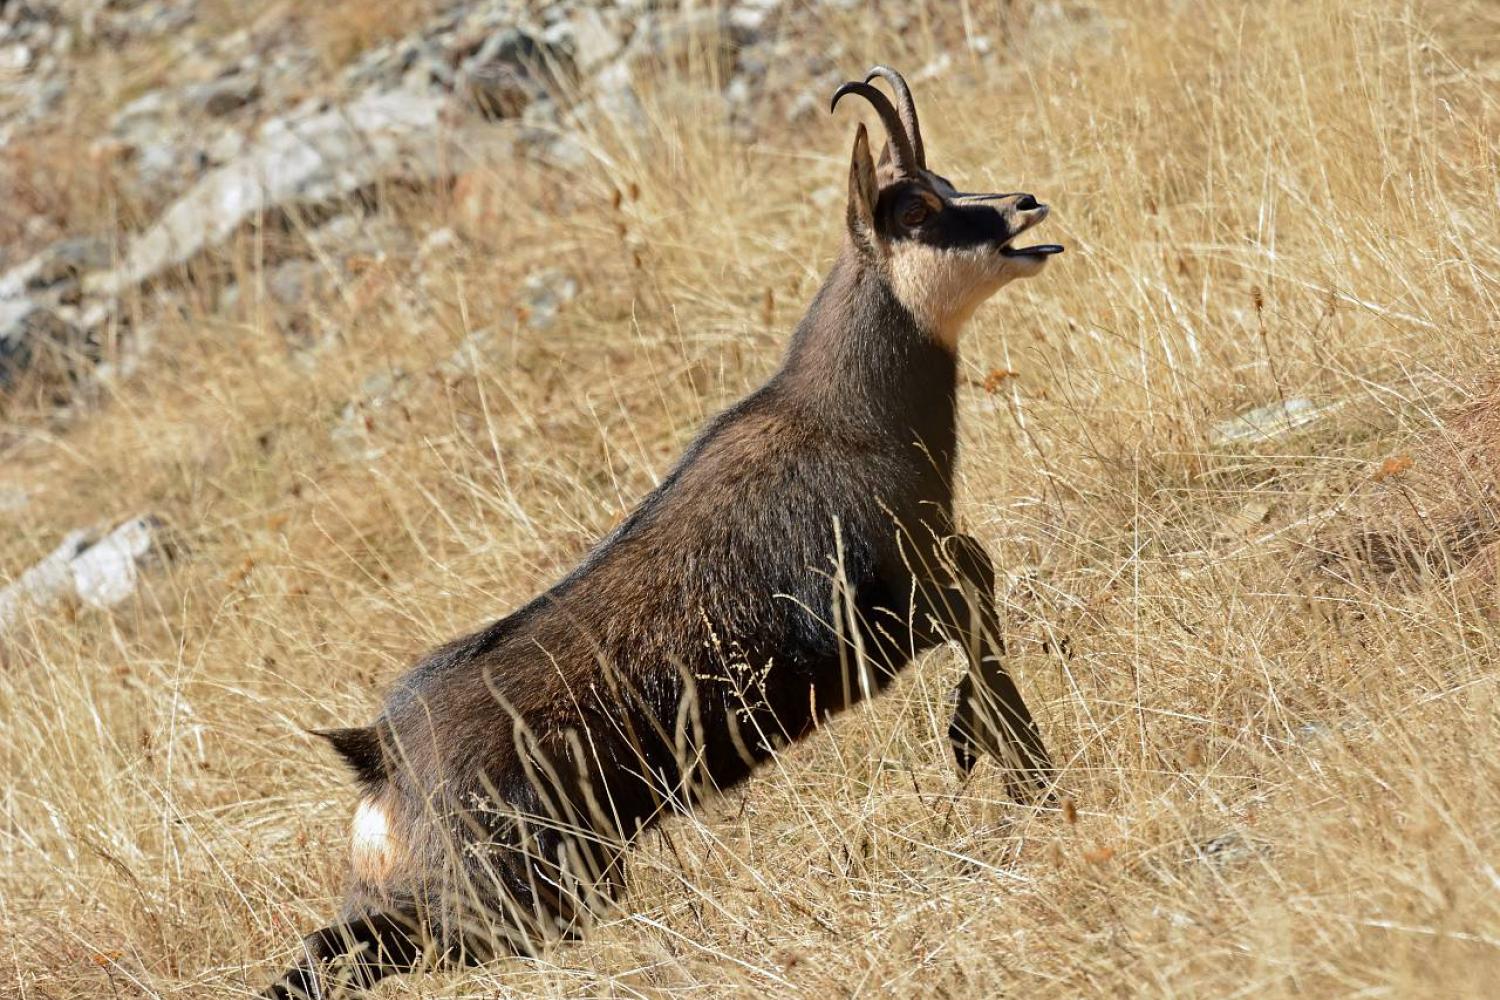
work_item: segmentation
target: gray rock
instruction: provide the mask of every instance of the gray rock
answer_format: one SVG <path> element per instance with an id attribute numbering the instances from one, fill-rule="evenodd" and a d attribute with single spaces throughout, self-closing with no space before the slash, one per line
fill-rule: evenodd
<path id="1" fill-rule="evenodd" d="M 451 91 L 456 84 L 456 74 L 452 67 L 441 58 L 429 53 L 423 53 L 404 72 L 401 79 L 402 88 L 420 92 L 437 90 L 442 91 Z"/>
<path id="2" fill-rule="evenodd" d="M 462 248 L 462 240 L 452 228 L 442 227 L 428 233 L 418 246 L 411 263 L 411 273 L 416 277 L 420 288 L 429 292 L 435 289 L 447 269 L 446 263 L 452 261 Z"/>
<path id="3" fill-rule="evenodd" d="M 22 42 L 14 42 L 0 47 L 0 73 L 13 74 L 19 74 L 24 72 L 31 66 L 34 54 L 30 46 Z"/>
<path id="4" fill-rule="evenodd" d="M 110 124 L 110 131 L 118 137 L 128 139 L 132 131 L 140 126 L 154 127 L 159 120 L 172 109 L 168 94 L 159 88 L 142 94 L 119 109 L 112 118 Z"/>
<path id="5" fill-rule="evenodd" d="M 518 141 L 530 159 L 563 170 L 578 170 L 585 166 L 591 157 L 584 137 L 572 130 L 541 127 L 530 127 L 522 130 L 518 135 Z"/>
<path id="6" fill-rule="evenodd" d="M 755 30 L 743 25 L 737 25 L 727 12 L 708 9 L 693 9 L 670 16 L 641 18 L 626 57 L 637 59 L 679 61 L 696 52 L 718 49 L 732 52 L 752 42 L 756 35 Z"/>
<path id="7" fill-rule="evenodd" d="M 102 534 L 89 531 L 72 531 L 53 552 L 0 591 L 0 636 L 20 624 L 28 612 L 44 611 L 72 597 L 91 607 L 105 609 L 118 605 L 136 591 L 141 571 L 160 550 L 161 522 L 153 516 L 133 518 Z"/>
<path id="8" fill-rule="evenodd" d="M 201 151 L 185 149 L 174 141 L 162 142 L 147 142 L 131 147 L 135 153 L 133 162 L 139 182 L 150 191 L 160 191 L 172 189 L 182 180 L 196 173 L 197 159 Z"/>
<path id="9" fill-rule="evenodd" d="M 337 422 L 331 432 L 331 439 L 336 449 L 347 457 L 355 460 L 374 461 L 383 455 L 386 450 L 375 433 L 385 418 L 384 411 L 397 405 L 414 388 L 415 382 L 405 370 L 398 368 L 388 372 L 380 372 L 366 378 L 362 383 L 359 397 L 350 401 L 342 408 Z"/>
<path id="10" fill-rule="evenodd" d="M 569 40 L 574 62 L 580 71 L 587 73 L 613 58 L 623 49 L 625 42 L 618 27 L 607 23 L 597 8 L 583 7 L 574 11 L 573 16 L 565 24 L 567 29 L 565 35 Z"/>
<path id="11" fill-rule="evenodd" d="M 273 209 L 328 204 L 385 179 L 428 181 L 466 168 L 474 162 L 493 162 L 509 144 L 509 139 L 475 122 L 453 124 L 455 105 L 451 97 L 385 91 L 364 93 L 343 106 L 326 109 L 314 100 L 286 117 L 268 122 L 256 142 L 221 166 L 208 172 L 165 210 L 151 226 L 127 240 L 117 265 L 111 268 L 111 244 L 97 239 L 66 240 L 0 276 L 0 391 L 14 384 L 17 374 L 49 358 L 61 359 L 70 373 L 76 359 L 91 360 L 88 332 L 118 313 L 118 297 L 226 239 L 248 221 Z M 328 264 L 290 261 L 271 275 L 270 294 L 279 301 L 300 306 L 323 294 Z M 125 134 L 150 133 L 149 123 L 169 114 L 171 103 L 160 91 L 139 98 L 117 116 L 116 125 Z M 163 167 L 175 166 L 183 151 L 169 142 L 139 150 L 136 156 L 149 162 L 159 153 Z M 373 240 L 371 253 L 383 249 L 370 224 L 351 223 Z M 340 242 L 331 258 L 351 251 Z M 226 156 L 235 151 L 228 144 L 217 152 Z"/>
<path id="12" fill-rule="evenodd" d="M 447 126 L 448 99 L 403 91 L 369 92 L 342 106 L 326 111 L 266 123 L 257 142 L 241 158 L 211 171 L 167 209 L 155 223 L 128 243 L 121 266 L 84 284 L 86 293 L 112 298 L 224 240 L 248 220 L 278 206 L 326 204 L 383 179 L 430 180 L 462 168 L 465 163 L 493 156 L 496 138 Z"/>
<path id="13" fill-rule="evenodd" d="M 247 145 L 247 140 L 243 133 L 233 128 L 226 128 L 221 131 L 206 144 L 203 151 L 208 160 L 215 165 L 221 165 L 230 162 L 243 154 Z"/>
<path id="14" fill-rule="evenodd" d="M 220 313 L 233 316 L 240 305 L 242 297 L 241 286 L 237 281 L 231 281 L 220 289 L 216 302 L 216 308 Z"/>
<path id="15" fill-rule="evenodd" d="M 421 91 L 432 89 L 451 90 L 455 84 L 455 61 L 440 43 L 433 39 L 418 34 L 380 47 L 368 53 L 345 71 L 345 79 L 357 87 L 388 89 L 398 87 Z"/>
<path id="16" fill-rule="evenodd" d="M 755 86 L 748 74 L 738 73 L 731 79 L 724 93 L 725 100 L 731 105 L 737 108 L 747 108 L 755 96 Z"/>
<path id="17" fill-rule="evenodd" d="M 454 230 L 448 227 L 442 227 L 428 233 L 421 243 L 418 249 L 419 256 L 424 257 L 448 251 L 458 244 L 459 239 Z"/>
<path id="18" fill-rule="evenodd" d="M 58 109 L 68 92 L 68 82 L 60 77 L 49 77 L 32 81 L 26 116 L 33 121 L 47 117 Z"/>
<path id="19" fill-rule="evenodd" d="M 203 156 L 199 141 L 200 129 L 193 125 L 174 95 L 163 89 L 156 89 L 143 94 L 125 106 L 111 119 L 110 136 L 115 142 L 100 145 L 115 145 L 130 156 L 136 181 L 147 195 L 170 193 L 197 174 Z"/>
<path id="20" fill-rule="evenodd" d="M 336 216 L 306 235 L 309 246 L 316 254 L 337 261 L 345 261 L 354 256 L 378 257 L 405 252 L 410 241 L 409 232 L 381 213 L 365 216 L 356 212 L 349 212 Z"/>
<path id="21" fill-rule="evenodd" d="M 781 6 L 781 0 L 743 0 L 730 8 L 729 21 L 736 29 L 752 33 L 759 32 L 765 25 L 767 21 Z"/>
<path id="22" fill-rule="evenodd" d="M 192 23 L 196 17 L 196 4 L 173 0 L 149 0 L 143 3 L 106 4 L 87 8 L 85 12 L 94 14 L 92 19 L 86 18 L 79 22 L 85 34 L 94 36 L 107 44 L 122 44 L 133 39 L 158 37 L 178 31 Z"/>
<path id="23" fill-rule="evenodd" d="M 126 522 L 86 548 L 70 561 L 70 573 L 75 594 L 87 605 L 105 610 L 120 603 L 135 591 L 140 567 L 152 551 L 161 525 L 155 518 L 145 517 Z"/>
<path id="24" fill-rule="evenodd" d="M 1259 844 L 1237 831 L 1230 831 L 1192 845 L 1190 854 L 1183 861 L 1190 863 L 1204 863 L 1212 865 L 1227 865 L 1250 860 L 1267 853 L 1263 845 Z"/>
<path id="25" fill-rule="evenodd" d="M 555 321 L 562 307 L 576 298 L 580 286 L 575 278 L 558 268 L 549 268 L 533 274 L 526 279 L 521 290 L 521 301 L 526 311 L 526 322 L 533 329 L 541 330 L 550 327 Z"/>
<path id="26" fill-rule="evenodd" d="M 211 117 L 221 117 L 232 113 L 258 100 L 262 94 L 261 81 L 251 74 L 233 73 L 208 82 L 187 88 L 183 95 L 183 105 Z"/>
<path id="27" fill-rule="evenodd" d="M 618 60 L 606 66 L 595 75 L 595 96 L 590 104 L 616 128 L 629 131 L 643 131 L 647 124 L 647 116 L 636 93 L 633 76 L 628 60 Z"/>
<path id="28" fill-rule="evenodd" d="M 67 366 L 69 357 L 83 341 L 80 330 L 61 317 L 55 308 L 49 308 L 27 298 L 17 299 L 0 299 L 0 391 L 9 388 L 21 373 L 37 366 L 40 361 L 62 362 L 62 368 Z"/>
<path id="29" fill-rule="evenodd" d="M 466 96 L 481 113 L 490 118 L 518 118 L 529 104 L 547 94 L 549 81 L 554 77 L 553 69 L 563 57 L 561 50 L 520 29 L 510 28 L 492 35 L 463 63 L 460 77 Z"/>
<path id="30" fill-rule="evenodd" d="M 1266 441 L 1285 436 L 1319 421 L 1329 412 L 1329 408 L 1321 408 L 1310 400 L 1303 398 L 1292 398 L 1256 408 L 1214 425 L 1211 432 L 1212 443 L 1218 446 L 1247 442 Z"/>
<path id="31" fill-rule="evenodd" d="M 46 249 L 35 258 L 36 267 L 26 282 L 26 290 L 33 291 L 54 287 L 65 282 L 74 281 L 85 274 L 106 269 L 111 265 L 112 249 L 110 241 L 100 237 L 79 236 L 65 239 Z"/>
<path id="32" fill-rule="evenodd" d="M 0 635 L 17 625 L 28 610 L 49 608 L 63 600 L 72 590 L 70 564 L 89 546 L 90 536 L 86 531 L 73 531 L 66 536 L 60 545 L 42 560 L 22 573 L 15 581 L 0 590 Z"/>
<path id="33" fill-rule="evenodd" d="M 330 284 L 328 271 L 321 263 L 305 259 L 291 259 L 283 262 L 274 268 L 266 278 L 266 290 L 270 298 L 285 307 L 302 308 L 321 299 L 326 293 Z"/>

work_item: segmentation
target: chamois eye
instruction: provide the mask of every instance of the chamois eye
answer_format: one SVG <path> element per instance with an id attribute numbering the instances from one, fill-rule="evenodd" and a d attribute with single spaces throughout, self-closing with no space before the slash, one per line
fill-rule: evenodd
<path id="1" fill-rule="evenodd" d="M 905 209 L 901 217 L 902 224 L 907 228 L 913 228 L 919 225 L 929 217 L 931 210 L 925 201 L 919 200 L 914 202 Z"/>

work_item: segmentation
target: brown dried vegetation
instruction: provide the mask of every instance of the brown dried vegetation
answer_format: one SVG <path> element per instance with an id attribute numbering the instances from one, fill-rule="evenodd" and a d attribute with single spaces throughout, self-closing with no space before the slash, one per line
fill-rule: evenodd
<path id="1" fill-rule="evenodd" d="M 1405 587 L 1321 585 L 1300 547 L 1359 484 L 1375 531 L 1410 492 L 1452 519 L 1486 496 L 1464 453 L 1494 432 L 1488 416 L 1439 421 L 1454 379 L 1485 370 L 1500 317 L 1500 117 L 1493 3 L 1187 3 L 1137 4 L 962 4 L 1005 57 L 990 65 L 948 45 L 950 68 L 923 86 L 928 147 L 961 176 L 1048 193 L 1064 255 L 1046 280 L 1010 288 L 965 337 L 959 517 L 1009 575 L 1012 663 L 1063 766 L 1069 814 L 1013 807 L 992 771 L 955 781 L 943 732 L 957 657 L 934 653 L 878 701 L 775 760 L 756 781 L 642 844 L 623 909 L 586 940 L 526 961 L 392 984 L 384 996 L 1489 996 L 1500 973 L 1500 629 L 1438 572 Z M 336 905 L 355 794 L 336 759 L 301 730 L 368 716 L 385 685 L 422 651 L 511 609 L 557 578 L 653 484 L 703 418 L 765 377 L 836 245 L 842 221 L 815 194 L 844 177 L 848 132 L 820 120 L 743 147 L 705 99 L 710 80 L 665 78 L 647 101 L 653 139 L 639 146 L 598 137 L 610 165 L 562 175 L 522 162 L 495 163 L 494 232 L 424 256 L 397 245 L 316 309 L 328 348 L 298 355 L 280 332 L 281 308 L 253 291 L 262 257 L 253 237 L 227 250 L 223 268 L 248 290 L 232 315 L 213 310 L 210 274 L 160 316 L 149 363 L 105 388 L 94 410 L 62 420 L 48 405 L 15 409 L 0 428 L 0 485 L 31 496 L 0 528 L 0 574 L 29 566 L 73 526 L 145 509 L 177 527 L 185 555 L 127 606 L 36 616 L 0 650 L 0 995 L 238 997 L 263 986 L 295 936 Z M 960 4 L 901 3 L 914 19 L 901 39 L 862 10 L 828 18 L 848 73 L 876 61 L 925 66 Z M 1234 448 L 1209 445 L 1215 420 L 1285 396 L 1341 406 L 1294 436 Z M 516 321 L 526 276 L 559 265 L 579 279 L 580 295 L 544 330 Z M 413 193 L 381 210 L 417 236 L 455 221 L 452 192 Z M 369 392 L 377 375 L 403 393 Z"/>

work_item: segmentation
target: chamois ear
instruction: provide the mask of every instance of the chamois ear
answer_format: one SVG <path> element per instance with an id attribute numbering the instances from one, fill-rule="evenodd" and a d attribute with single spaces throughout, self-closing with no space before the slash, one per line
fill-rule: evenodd
<path id="1" fill-rule="evenodd" d="M 876 169 L 877 183 L 886 183 L 898 179 L 898 175 L 891 143 L 888 138 L 883 144 L 879 155 L 876 160 Z"/>
<path id="2" fill-rule="evenodd" d="M 861 122 L 857 127 L 851 161 L 847 214 L 847 223 L 850 234 L 857 244 L 873 251 L 875 247 L 875 207 L 878 194 L 878 187 L 875 165 L 870 152 L 867 130 Z"/>

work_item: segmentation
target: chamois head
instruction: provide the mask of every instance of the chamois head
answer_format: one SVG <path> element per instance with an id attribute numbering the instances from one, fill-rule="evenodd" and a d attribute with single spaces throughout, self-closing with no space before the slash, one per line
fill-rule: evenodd
<path id="1" fill-rule="evenodd" d="M 846 224 L 854 251 L 878 271 L 924 331 L 949 348 L 955 347 L 959 331 L 977 306 L 1010 281 L 1039 274 L 1049 256 L 1063 251 L 1059 244 L 1015 247 L 1015 238 L 1047 217 L 1048 208 L 1028 193 L 960 193 L 948 179 L 928 169 L 914 101 L 902 75 L 886 66 L 874 66 L 863 82 L 849 81 L 834 91 L 831 110 L 849 93 L 865 98 L 879 114 L 889 137 L 878 162 L 872 158 L 866 128 L 858 126 L 852 154 Z M 869 81 L 883 78 L 893 89 L 900 109 Z"/>

